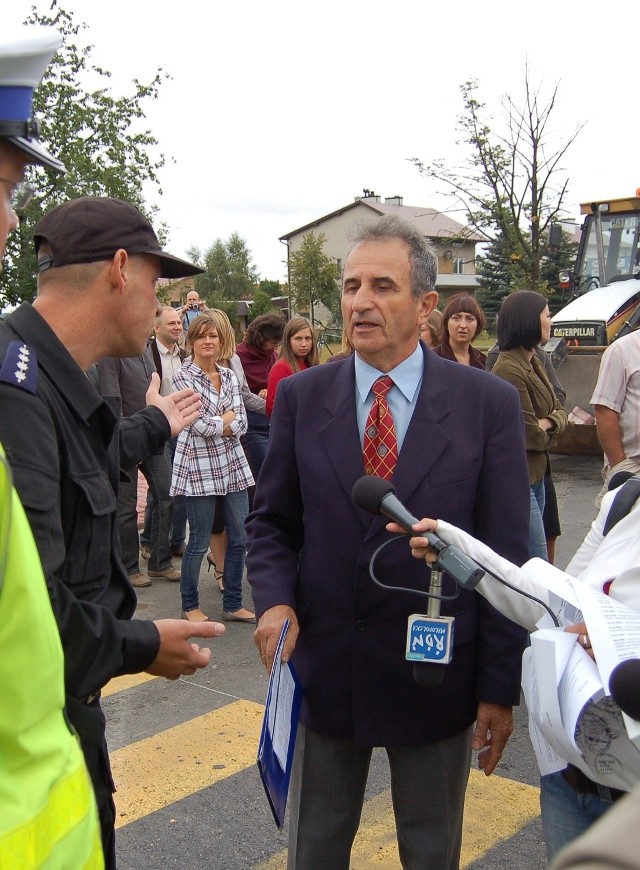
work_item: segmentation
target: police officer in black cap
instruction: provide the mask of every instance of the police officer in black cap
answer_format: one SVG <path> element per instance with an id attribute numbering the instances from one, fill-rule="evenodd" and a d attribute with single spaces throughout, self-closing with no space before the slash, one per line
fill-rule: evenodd
<path id="1" fill-rule="evenodd" d="M 173 679 L 207 665 L 211 651 L 190 642 L 191 637 L 211 638 L 224 633 L 219 623 L 194 624 L 180 620 L 132 621 L 137 599 L 119 559 L 116 514 L 121 447 L 131 467 L 199 416 L 199 398 L 190 390 L 161 398 L 156 374 L 146 398 L 150 406 L 121 425 L 116 410 L 98 395 L 85 373 L 100 357 L 140 355 L 151 331 L 157 306 L 155 287 L 158 278 L 194 275 L 200 269 L 163 252 L 149 223 L 135 207 L 119 200 L 88 197 L 63 204 L 43 217 L 35 232 L 39 268 L 38 295 L 33 304 L 24 303 L 0 325 L 0 436 L 14 473 L 16 486 L 36 540 L 65 654 L 65 684 L 68 715 L 79 734 L 98 802 L 106 867 L 115 867 L 113 787 L 105 741 L 105 723 L 99 700 L 101 688 L 115 675 L 144 671 Z M 32 92 L 60 41 L 58 33 L 48 28 L 27 28 L 19 35 L 0 35 L 0 244 L 4 247 L 7 233 L 17 225 L 15 209 L 25 204 L 24 169 L 28 163 L 38 163 L 63 172 L 65 167 L 39 144 L 37 126 L 31 118 Z"/>

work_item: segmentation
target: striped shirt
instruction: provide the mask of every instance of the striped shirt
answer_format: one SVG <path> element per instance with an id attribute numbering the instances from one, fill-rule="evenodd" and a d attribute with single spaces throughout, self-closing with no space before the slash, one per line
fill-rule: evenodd
<path id="1" fill-rule="evenodd" d="M 247 417 L 237 378 L 230 369 L 218 366 L 221 382 L 221 390 L 219 395 L 208 376 L 193 361 L 186 361 L 173 378 L 174 390 L 193 388 L 200 396 L 202 402 L 198 419 L 179 434 L 174 460 L 170 495 L 202 496 L 221 495 L 246 489 L 254 483 L 240 440 L 247 428 Z M 233 435 L 222 436 L 223 425 L 222 414 L 232 409 L 236 416 L 230 425 Z"/>

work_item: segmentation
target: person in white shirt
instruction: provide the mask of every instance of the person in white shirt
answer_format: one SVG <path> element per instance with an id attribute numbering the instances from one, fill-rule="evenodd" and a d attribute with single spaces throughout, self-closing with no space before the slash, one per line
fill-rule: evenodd
<path id="1" fill-rule="evenodd" d="M 604 451 L 603 486 L 596 500 L 596 506 L 600 503 L 612 475 L 619 471 L 628 471 L 635 475 L 640 474 L 640 332 L 634 332 L 613 343 L 605 352 L 602 358 L 598 378 L 590 403 L 594 406 L 599 440 Z"/>

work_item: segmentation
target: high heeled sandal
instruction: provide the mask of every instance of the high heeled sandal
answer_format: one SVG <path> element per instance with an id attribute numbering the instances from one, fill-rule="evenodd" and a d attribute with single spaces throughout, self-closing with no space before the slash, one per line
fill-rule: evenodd
<path id="1" fill-rule="evenodd" d="M 209 573 L 212 567 L 214 571 L 214 577 L 218 586 L 220 592 L 223 593 L 224 591 L 223 575 L 223 571 L 218 569 L 215 562 L 212 557 L 209 551 L 206 556 L 208 564 L 207 572 Z"/>

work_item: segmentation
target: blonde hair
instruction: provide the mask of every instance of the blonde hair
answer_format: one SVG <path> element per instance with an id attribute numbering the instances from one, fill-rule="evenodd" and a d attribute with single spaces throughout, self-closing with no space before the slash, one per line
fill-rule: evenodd
<path id="1" fill-rule="evenodd" d="M 220 342 L 220 350 L 219 361 L 228 362 L 236 351 L 236 341 L 234 331 L 230 321 L 226 313 L 219 309 L 208 309 L 207 313 L 215 322 Z"/>
<path id="2" fill-rule="evenodd" d="M 186 343 L 188 354 L 193 355 L 193 345 L 195 341 L 203 336 L 213 328 L 221 339 L 220 334 L 218 331 L 218 326 L 216 320 L 211 316 L 209 310 L 207 312 L 195 318 L 189 326 Z M 219 350 L 218 359 L 222 358 Z M 222 341 L 220 341 L 220 350 L 222 345 Z"/>
<path id="3" fill-rule="evenodd" d="M 420 333 L 423 340 L 430 348 L 434 348 L 441 342 L 441 338 L 443 321 L 443 314 L 435 307 L 420 326 Z M 425 334 L 428 333 L 428 340 Z"/>

